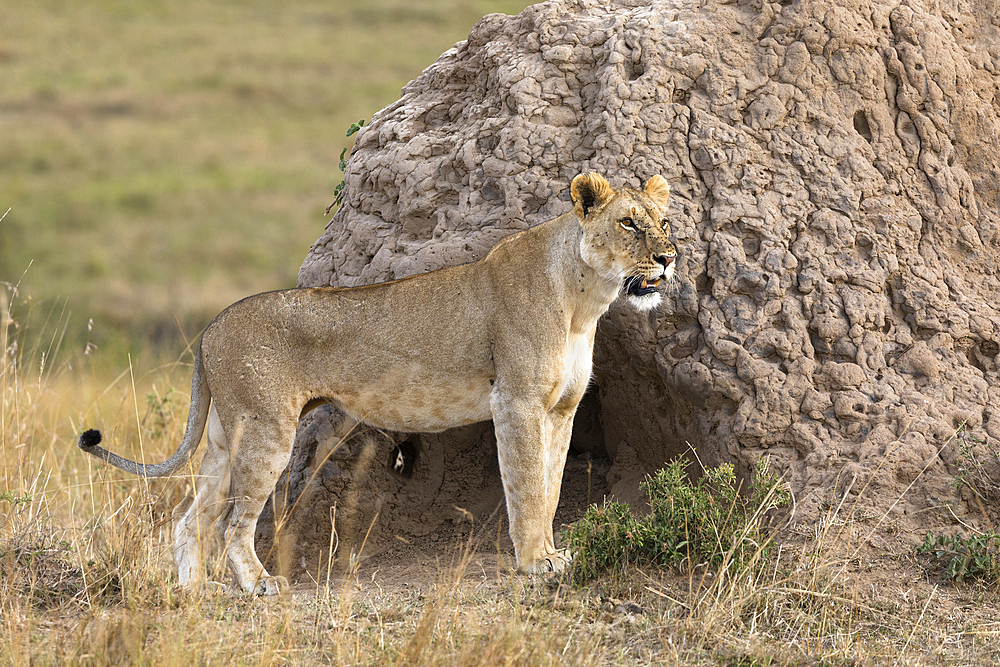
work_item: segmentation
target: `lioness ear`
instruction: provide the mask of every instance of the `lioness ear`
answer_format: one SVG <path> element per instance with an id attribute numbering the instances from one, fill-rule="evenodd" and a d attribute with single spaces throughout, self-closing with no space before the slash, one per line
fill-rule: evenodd
<path id="1" fill-rule="evenodd" d="M 644 189 L 645 194 L 651 198 L 656 205 L 662 208 L 666 205 L 669 197 L 669 186 L 666 180 L 661 176 L 657 174 L 650 178 L 646 183 Z"/>
<path id="2" fill-rule="evenodd" d="M 597 173 L 589 173 L 576 176 L 572 181 L 570 192 L 576 214 L 581 221 L 595 208 L 603 206 L 614 196 L 614 192 L 605 178 Z"/>

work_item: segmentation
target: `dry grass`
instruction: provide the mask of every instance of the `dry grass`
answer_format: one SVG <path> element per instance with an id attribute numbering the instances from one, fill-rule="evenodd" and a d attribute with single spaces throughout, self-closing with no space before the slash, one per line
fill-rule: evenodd
<path id="1" fill-rule="evenodd" d="M 2 290 L 2 408 L 0 420 L 0 664 L 168 665 L 237 664 L 453 665 L 642 664 L 717 665 L 994 665 L 1000 655 L 1000 628 L 996 591 L 980 587 L 940 585 L 929 580 L 920 562 L 875 519 L 865 520 L 836 505 L 822 524 L 783 532 L 776 554 L 747 568 L 662 572 L 634 569 L 582 589 L 518 577 L 495 558 L 493 544 L 456 545 L 453 551 L 423 557 L 406 552 L 365 561 L 353 575 L 316 576 L 320 584 L 301 583 L 287 600 L 261 599 L 212 591 L 193 594 L 176 588 L 168 547 L 169 511 L 188 491 L 187 479 L 144 482 L 95 464 L 73 446 L 82 423 L 101 425 L 124 453 L 158 461 L 180 440 L 187 396 L 169 389 L 188 384 L 188 368 L 182 363 L 105 379 L 91 359 L 57 351 L 62 319 L 47 314 Z"/>

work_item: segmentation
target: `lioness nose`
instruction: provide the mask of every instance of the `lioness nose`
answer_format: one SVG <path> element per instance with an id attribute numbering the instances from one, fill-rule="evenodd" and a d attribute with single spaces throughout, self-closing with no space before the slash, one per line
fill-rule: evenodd
<path id="1" fill-rule="evenodd" d="M 655 261 L 665 268 L 671 264 L 674 260 L 674 257 L 665 255 L 654 256 Z"/>

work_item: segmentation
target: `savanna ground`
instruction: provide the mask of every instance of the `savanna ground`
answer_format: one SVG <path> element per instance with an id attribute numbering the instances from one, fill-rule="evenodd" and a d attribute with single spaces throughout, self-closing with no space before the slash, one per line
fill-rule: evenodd
<path id="1" fill-rule="evenodd" d="M 495 550 L 496 526 L 482 526 L 444 551 L 406 544 L 347 573 L 319 571 L 299 582 L 289 598 L 265 600 L 211 590 L 194 595 L 176 588 L 169 550 L 169 512 L 189 492 L 189 477 L 146 482 L 108 469 L 76 450 L 73 440 L 84 426 L 101 423 L 117 450 L 133 458 L 161 460 L 177 447 L 185 421 L 191 357 L 187 345 L 215 312 L 242 295 L 292 285 L 301 259 L 321 229 L 340 174 L 336 166 L 348 124 L 395 100 L 401 87 L 489 11 L 517 12 L 526 2 L 415 0 L 136 3 L 93 1 L 7 3 L 0 14 L 0 216 L 0 305 L 0 393 L 0 664 L 647 664 L 736 665 L 996 664 L 1000 657 L 1000 619 L 995 583 L 941 583 L 941 572 L 907 546 L 892 523 L 832 502 L 827 520 L 816 526 L 782 526 L 770 551 L 756 554 L 753 567 L 635 567 L 581 587 L 520 577 L 509 570 L 511 554 Z"/>

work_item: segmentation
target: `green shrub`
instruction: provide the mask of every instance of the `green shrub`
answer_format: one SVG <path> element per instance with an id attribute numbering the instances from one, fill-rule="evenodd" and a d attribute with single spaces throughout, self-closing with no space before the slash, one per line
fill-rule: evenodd
<path id="1" fill-rule="evenodd" d="M 992 531 L 988 531 L 982 534 L 966 537 L 961 533 L 953 537 L 942 535 L 934 536 L 928 532 L 922 545 L 917 548 L 917 553 L 930 555 L 934 565 L 943 567 L 943 580 L 962 583 L 969 579 L 982 581 L 986 583 L 994 583 L 1000 580 L 1000 535 Z"/>
<path id="2" fill-rule="evenodd" d="M 765 552 L 768 540 L 765 534 L 764 517 L 769 510 L 789 504 L 791 495 L 778 476 L 769 472 L 765 458 L 754 467 L 752 489 L 748 497 L 741 499 L 734 469 L 730 463 L 709 470 L 698 480 L 690 482 L 685 473 L 685 461 L 677 460 L 647 479 L 641 486 L 650 500 L 650 513 L 637 519 L 626 504 L 605 501 L 602 505 L 589 507 L 584 517 L 562 534 L 564 541 L 574 554 L 573 581 L 582 583 L 608 572 L 618 572 L 632 564 L 707 566 L 718 567 L 729 562 L 741 568 Z"/>

